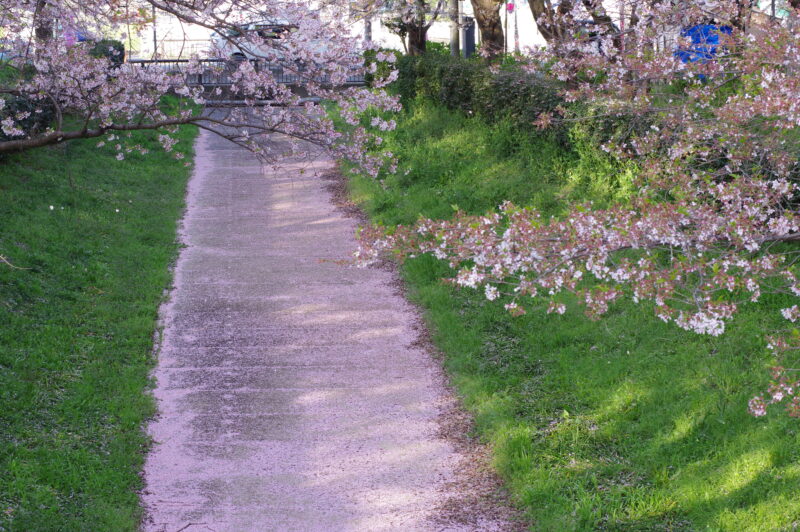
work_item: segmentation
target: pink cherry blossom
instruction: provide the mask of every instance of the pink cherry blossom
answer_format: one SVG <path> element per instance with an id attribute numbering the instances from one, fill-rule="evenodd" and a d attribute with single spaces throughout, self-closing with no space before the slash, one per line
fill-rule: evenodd
<path id="1" fill-rule="evenodd" d="M 349 77 L 365 74 L 361 40 L 349 36 L 347 6 L 332 4 L 321 10 L 307 4 L 284 0 L 267 3 L 249 0 L 180 2 L 171 0 L 145 0 L 146 9 L 122 9 L 117 1 L 23 0 L 0 0 L 0 49 L 6 50 L 10 66 L 23 70 L 33 67 L 32 75 L 3 80 L 2 93 L 31 101 L 40 115 L 44 110 L 53 111 L 56 120 L 50 127 L 38 130 L 26 129 L 26 115 L 4 115 L 0 125 L 5 138 L 0 139 L 0 155 L 80 138 L 102 137 L 142 129 L 157 129 L 162 147 L 169 152 L 175 146 L 174 128 L 182 124 L 196 124 L 247 148 L 267 162 L 286 154 L 283 148 L 276 152 L 258 139 L 262 136 L 278 133 L 295 140 L 288 145 L 297 154 L 304 152 L 299 141 L 307 141 L 337 156 L 351 160 L 373 175 L 388 162 L 384 154 L 370 154 L 367 148 L 380 140 L 378 133 L 394 128 L 394 122 L 382 119 L 374 126 L 365 126 L 352 118 L 366 110 L 398 111 L 398 100 L 379 89 L 346 85 Z M 90 56 L 90 43 L 76 43 L 61 34 L 98 37 L 126 32 L 145 23 L 151 7 L 178 19 L 223 34 L 229 45 L 255 59 L 231 64 L 223 62 L 211 67 L 193 58 L 178 71 L 125 63 L 113 68 L 109 59 Z M 221 89 L 208 91 L 191 81 L 208 70 L 226 71 L 232 83 L 228 91 L 242 106 L 219 105 L 227 97 Z M 248 22 L 267 19 L 282 20 L 293 30 L 277 39 L 265 38 L 255 31 L 240 31 Z M 306 101 L 279 80 L 270 68 L 257 68 L 256 60 L 278 62 L 310 98 Z M 352 127 L 338 131 L 324 108 L 313 103 L 313 99 L 334 102 Z M 168 92 L 184 97 L 179 109 L 167 110 L 159 103 Z M 377 88 L 397 74 L 390 68 L 385 80 L 379 77 L 373 84 Z M 380 59 L 390 65 L 395 56 L 382 53 Z M 6 98 L 0 96 L 0 107 L 7 105 Z M 57 35 L 58 26 L 65 29 Z"/>

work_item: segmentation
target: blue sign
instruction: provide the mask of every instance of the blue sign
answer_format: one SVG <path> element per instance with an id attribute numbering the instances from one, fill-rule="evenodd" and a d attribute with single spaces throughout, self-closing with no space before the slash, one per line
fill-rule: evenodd
<path id="1" fill-rule="evenodd" d="M 720 40 L 722 35 L 732 35 L 732 27 L 728 26 L 720 26 L 708 24 L 704 24 L 687 28 L 681 31 L 681 36 L 691 40 L 691 44 L 687 47 L 682 47 L 675 51 L 674 55 L 684 63 L 690 63 L 699 62 L 704 63 L 712 59 L 716 56 L 721 45 Z"/>

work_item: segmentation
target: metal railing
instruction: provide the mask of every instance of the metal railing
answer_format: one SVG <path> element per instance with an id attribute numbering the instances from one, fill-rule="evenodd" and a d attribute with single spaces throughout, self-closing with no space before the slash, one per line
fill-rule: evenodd
<path id="1" fill-rule="evenodd" d="M 156 68 L 165 72 L 183 75 L 188 85 L 200 85 L 204 87 L 225 87 L 233 84 L 231 75 L 245 59 L 238 60 L 234 59 L 201 59 L 193 62 L 199 63 L 202 68 L 200 72 L 186 73 L 187 67 L 190 62 L 190 59 L 134 59 L 127 62 L 142 68 Z M 257 72 L 270 71 L 278 83 L 290 85 L 302 85 L 309 81 L 308 77 L 304 76 L 300 69 L 287 69 L 281 64 L 267 62 L 263 60 L 249 59 Z M 348 76 L 346 85 L 364 85 L 365 81 L 363 75 Z M 314 77 L 313 81 L 322 84 L 328 84 L 330 79 Z"/>

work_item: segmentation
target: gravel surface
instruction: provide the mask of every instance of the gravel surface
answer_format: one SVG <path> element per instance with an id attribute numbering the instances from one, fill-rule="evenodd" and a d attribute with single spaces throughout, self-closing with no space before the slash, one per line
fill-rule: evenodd
<path id="1" fill-rule="evenodd" d="M 176 265 L 174 287 L 162 310 L 163 332 L 155 375 L 159 414 L 149 427 L 155 445 L 146 459 L 143 531 L 183 531 L 518 530 L 521 526 L 506 505 L 497 482 L 485 463 L 485 451 L 465 437 L 470 425 L 449 392 L 415 309 L 403 298 L 395 274 L 388 269 L 359 269 L 344 264 L 353 252 L 356 221 L 331 200 L 341 196 L 341 182 L 319 179 L 332 173 L 334 163 L 321 158 L 310 164 L 291 160 L 277 168 L 264 168 L 247 152 L 204 131 L 196 143 L 196 171 L 190 183 L 181 237 L 186 245 Z"/>

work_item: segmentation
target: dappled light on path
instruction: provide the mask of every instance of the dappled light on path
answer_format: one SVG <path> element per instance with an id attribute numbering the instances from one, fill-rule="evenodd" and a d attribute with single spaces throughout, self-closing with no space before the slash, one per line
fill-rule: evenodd
<path id="1" fill-rule="evenodd" d="M 472 521 L 444 524 L 437 512 L 445 502 L 461 496 L 455 473 L 465 459 L 441 433 L 442 402 L 449 400 L 436 363 L 418 343 L 418 318 L 394 287 L 391 272 L 357 269 L 342 264 L 354 250 L 354 222 L 336 210 L 317 174 L 331 169 L 331 162 L 294 163 L 264 172 L 252 156 L 204 133 L 199 140 L 196 173 L 190 187 L 183 237 L 186 244 L 176 268 L 175 288 L 162 313 L 165 329 L 156 375 L 159 413 L 150 430 L 155 442 L 146 464 L 145 531 L 204 530 L 229 531 L 304 530 L 506 530 L 510 524 L 476 515 Z"/>

